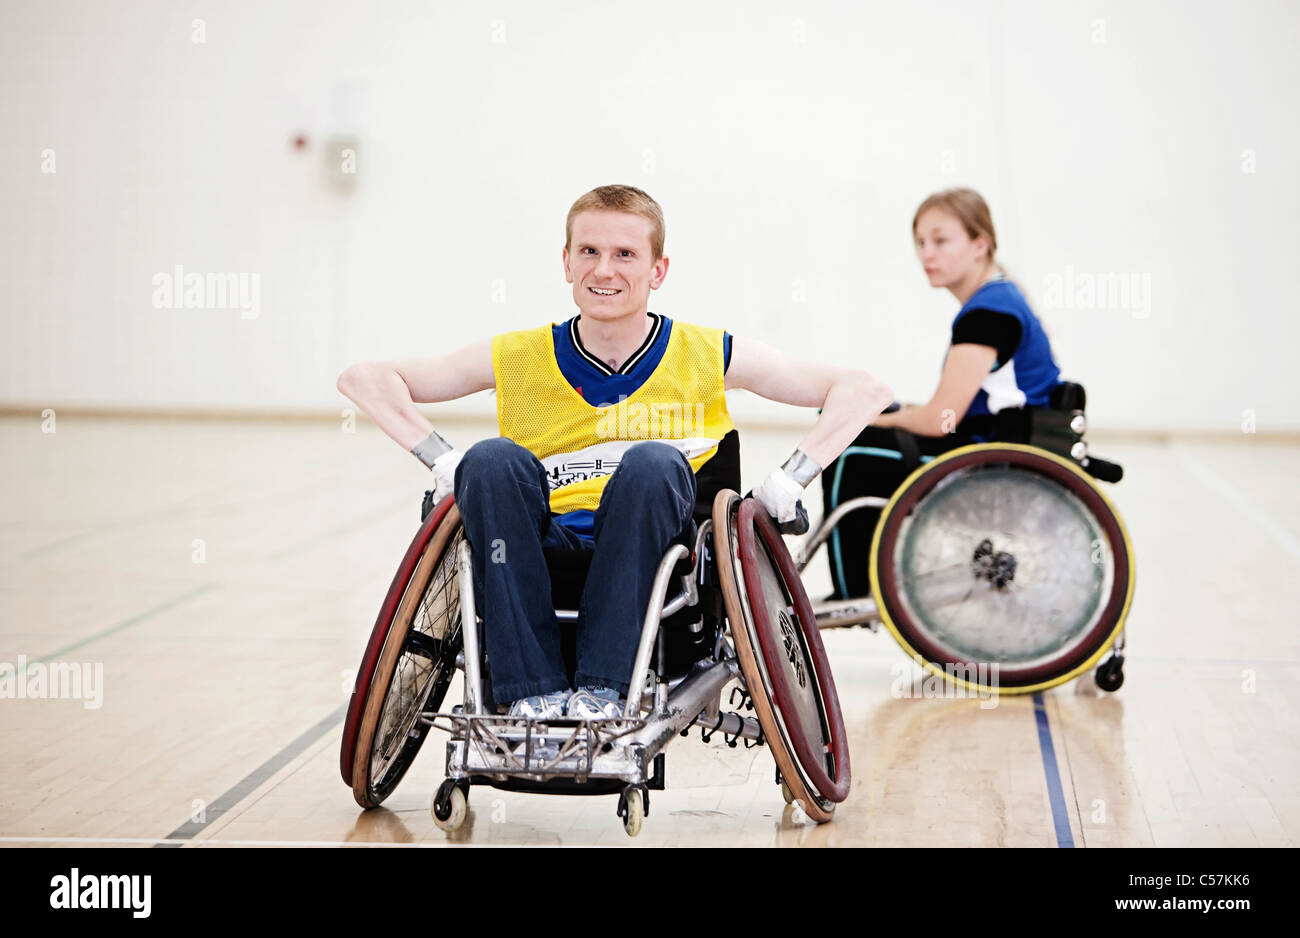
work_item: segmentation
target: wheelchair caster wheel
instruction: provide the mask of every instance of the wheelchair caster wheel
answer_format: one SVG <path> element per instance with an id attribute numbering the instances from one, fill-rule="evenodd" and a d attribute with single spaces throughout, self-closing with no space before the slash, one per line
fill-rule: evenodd
<path id="1" fill-rule="evenodd" d="M 456 780 L 446 779 L 436 792 L 432 801 L 431 811 L 435 825 L 444 832 L 451 833 L 461 828 L 466 820 L 468 809 L 467 796 L 463 787 Z"/>
<path id="2" fill-rule="evenodd" d="M 623 822 L 624 828 L 629 837 L 636 837 L 640 832 L 646 812 L 646 804 L 643 792 L 639 787 L 629 787 L 620 794 L 617 812 Z"/>
<path id="3" fill-rule="evenodd" d="M 1113 656 L 1096 669 L 1095 680 L 1098 687 L 1103 690 L 1109 692 L 1117 691 L 1122 685 L 1124 680 L 1123 669 L 1123 656 Z"/>
<path id="4" fill-rule="evenodd" d="M 787 783 L 783 779 L 780 785 L 783 798 L 787 805 L 792 805 L 794 802 L 794 796 Z"/>

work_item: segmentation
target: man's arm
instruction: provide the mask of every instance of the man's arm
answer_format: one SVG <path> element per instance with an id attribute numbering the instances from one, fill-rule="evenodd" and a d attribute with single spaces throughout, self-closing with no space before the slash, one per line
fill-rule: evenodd
<path id="1" fill-rule="evenodd" d="M 337 388 L 371 418 L 390 438 L 409 451 L 430 436 L 434 428 L 414 404 L 455 400 L 481 390 L 496 387 L 490 339 L 463 348 L 445 356 L 358 363 L 347 368 L 338 379 Z"/>
<path id="2" fill-rule="evenodd" d="M 941 437 L 952 431 L 963 417 L 997 358 L 997 349 L 990 346 L 970 343 L 960 343 L 950 347 L 939 384 L 931 401 L 923 405 L 906 406 L 894 413 L 880 415 L 872 424 L 881 427 L 897 427 L 925 437 Z"/>
<path id="3" fill-rule="evenodd" d="M 821 468 L 828 466 L 894 398 L 890 388 L 867 372 L 794 359 L 769 346 L 751 339 L 733 336 L 731 359 L 725 378 L 725 388 L 745 389 L 768 399 L 797 406 L 823 408 L 817 422 L 797 447 Z"/>

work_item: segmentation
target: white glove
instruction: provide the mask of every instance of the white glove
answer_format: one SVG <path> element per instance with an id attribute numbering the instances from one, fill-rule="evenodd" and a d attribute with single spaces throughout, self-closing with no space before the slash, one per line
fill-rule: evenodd
<path id="1" fill-rule="evenodd" d="M 796 506 L 803 492 L 803 487 L 788 475 L 783 468 L 777 468 L 753 491 L 753 495 L 774 519 L 779 523 L 794 521 L 796 515 Z"/>
<path id="2" fill-rule="evenodd" d="M 438 503 L 449 494 L 453 494 L 455 471 L 464 454 L 460 450 L 452 449 L 436 458 L 431 469 L 435 478 L 434 503 Z"/>

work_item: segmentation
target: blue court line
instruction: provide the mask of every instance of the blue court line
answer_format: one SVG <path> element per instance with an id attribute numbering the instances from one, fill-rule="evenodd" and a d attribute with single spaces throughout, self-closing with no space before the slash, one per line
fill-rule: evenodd
<path id="1" fill-rule="evenodd" d="M 1057 765 L 1047 712 L 1041 691 L 1033 694 L 1035 716 L 1043 763 L 1048 785 L 1050 800 L 1058 847 L 1074 847 L 1072 835 L 1065 798 Z"/>

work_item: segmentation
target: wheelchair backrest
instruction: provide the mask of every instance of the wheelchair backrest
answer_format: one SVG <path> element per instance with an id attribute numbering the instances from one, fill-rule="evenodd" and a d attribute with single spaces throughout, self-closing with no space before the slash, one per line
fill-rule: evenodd
<path id="1" fill-rule="evenodd" d="M 740 451 L 738 432 L 734 429 L 726 434 L 719 444 L 717 452 L 696 473 L 697 494 L 694 514 L 697 524 L 712 516 L 713 503 L 719 491 L 726 489 L 741 492 Z"/>
<path id="2" fill-rule="evenodd" d="M 1112 483 L 1120 481 L 1123 474 L 1123 466 L 1089 455 L 1086 444 L 1080 447 L 1087 429 L 1085 413 L 1086 393 L 1080 383 L 1061 381 L 1050 391 L 1048 407 L 1028 409 L 1028 443 L 1063 457 L 1072 459 L 1096 478 Z"/>
<path id="3" fill-rule="evenodd" d="M 1055 386 L 1049 393 L 1049 400 L 1048 407 L 1053 409 L 1085 412 L 1086 392 L 1082 385 L 1074 382 L 1062 381 Z"/>
<path id="4" fill-rule="evenodd" d="M 1029 408 L 1027 425 L 1028 437 L 1023 441 L 1061 456 L 1070 457 L 1073 446 L 1082 440 L 1086 429 L 1086 420 L 1075 419 L 1083 416 L 1087 393 L 1082 385 L 1074 382 L 1061 381 L 1049 393 L 1048 407 Z"/>

